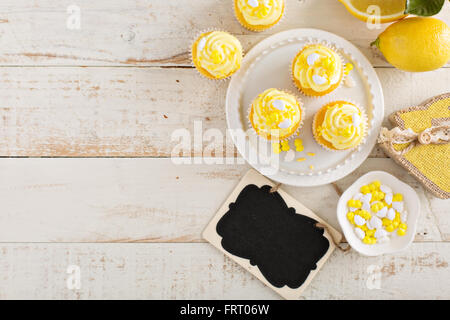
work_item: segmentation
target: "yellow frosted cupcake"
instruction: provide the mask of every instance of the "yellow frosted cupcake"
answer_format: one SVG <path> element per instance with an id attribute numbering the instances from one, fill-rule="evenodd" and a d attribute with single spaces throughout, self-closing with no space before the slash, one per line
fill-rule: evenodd
<path id="1" fill-rule="evenodd" d="M 234 0 L 234 7 L 236 16 L 241 25 L 252 31 L 263 31 L 273 26 L 279 22 L 283 15 L 285 7 L 285 3 L 284 0 Z"/>
<path id="2" fill-rule="evenodd" d="M 243 54 L 242 46 L 238 39 L 229 33 L 221 31 L 212 31 L 201 34 L 193 44 L 191 50 L 193 63 L 199 72 L 206 77 L 210 79 L 224 79 L 230 76 L 240 68 Z"/>
<path id="3" fill-rule="evenodd" d="M 258 135 L 268 140 L 274 141 L 278 141 L 286 139 L 293 135 L 302 125 L 303 115 L 302 104 L 294 95 L 274 88 L 270 88 L 257 96 L 252 102 L 249 113 L 249 120 L 253 128 Z"/>
<path id="4" fill-rule="evenodd" d="M 327 94 L 338 88 L 342 80 L 344 73 L 344 67 L 341 57 L 333 50 L 323 45 L 317 44 L 305 46 L 296 56 L 293 61 L 291 69 L 293 81 L 300 91 L 309 96 L 322 96 Z"/>
<path id="5" fill-rule="evenodd" d="M 334 150 L 348 150 L 356 147 L 362 142 L 367 130 L 367 119 L 363 111 L 354 104 L 346 101 L 335 101 L 325 105 L 315 114 L 312 127 L 314 138 L 319 144 L 327 149 Z"/>

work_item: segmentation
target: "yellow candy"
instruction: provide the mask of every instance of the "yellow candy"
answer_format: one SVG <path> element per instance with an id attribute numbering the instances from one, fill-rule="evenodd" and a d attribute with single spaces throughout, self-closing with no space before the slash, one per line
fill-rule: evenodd
<path id="1" fill-rule="evenodd" d="M 347 218 L 350 220 L 354 218 L 354 213 L 350 211 L 347 213 Z"/>
<path id="2" fill-rule="evenodd" d="M 282 152 L 281 151 L 280 143 L 276 142 L 278 143 L 272 143 L 272 148 L 274 153 L 278 154 Z"/>
<path id="3" fill-rule="evenodd" d="M 368 230 L 365 232 L 366 236 L 372 237 L 373 235 L 374 237 L 375 231 L 376 230 Z"/>
<path id="4" fill-rule="evenodd" d="M 354 67 L 353 64 L 349 63 L 346 63 L 345 66 L 345 74 L 347 74 L 352 70 L 353 70 Z"/>
<path id="5" fill-rule="evenodd" d="M 359 228 L 364 231 L 367 231 L 368 229 L 368 228 L 365 224 L 361 226 L 356 226 Z"/>
<path id="6" fill-rule="evenodd" d="M 400 223 L 399 225 L 399 229 L 407 230 L 407 225 L 404 223 Z"/>
<path id="7" fill-rule="evenodd" d="M 295 146 L 301 146 L 303 142 L 302 143 L 302 139 L 298 138 L 294 141 Z"/>
<path id="8" fill-rule="evenodd" d="M 376 203 L 371 206 L 371 208 L 373 212 L 377 212 L 383 208 L 384 207 L 383 203 L 379 202 Z"/>
<path id="9" fill-rule="evenodd" d="M 361 208 L 362 206 L 362 204 L 360 200 L 356 200 L 352 199 L 350 200 L 349 200 L 347 204 L 348 204 L 349 207 L 357 208 Z"/>
<path id="10" fill-rule="evenodd" d="M 356 213 L 362 217 L 366 220 L 370 219 L 371 218 L 371 214 L 368 211 L 364 210 L 358 210 Z"/>
<path id="11" fill-rule="evenodd" d="M 282 141 L 281 143 L 281 147 L 282 151 L 289 151 L 290 149 L 290 147 L 288 141 Z"/>
<path id="12" fill-rule="evenodd" d="M 392 201 L 402 201 L 403 199 L 403 198 L 402 194 L 398 193 L 394 195 Z"/>
<path id="13" fill-rule="evenodd" d="M 305 148 L 301 145 L 297 146 L 296 144 L 296 151 L 298 152 L 302 152 L 304 149 Z"/>
<path id="14" fill-rule="evenodd" d="M 395 229 L 393 225 L 391 224 L 385 227 L 386 231 L 391 232 L 393 232 Z"/>
<path id="15" fill-rule="evenodd" d="M 222 58 L 219 51 L 218 50 L 214 50 L 211 54 L 211 57 L 214 63 L 217 64 L 221 62 Z"/>
<path id="16" fill-rule="evenodd" d="M 373 191 L 372 193 L 372 197 L 371 201 L 376 201 L 384 199 L 385 194 L 383 192 L 379 191 Z"/>
<path id="17" fill-rule="evenodd" d="M 392 225 L 394 228 L 394 229 L 398 228 L 398 227 L 400 223 L 397 221 L 393 221 Z"/>
<path id="18" fill-rule="evenodd" d="M 364 237 L 362 241 L 363 241 L 363 243 L 367 244 L 371 244 L 371 242 L 370 238 L 366 236 L 367 237 Z"/>
<path id="19" fill-rule="evenodd" d="M 269 116 L 270 119 L 273 123 L 277 123 L 279 119 L 279 114 L 276 112 L 272 112 Z"/>
<path id="20" fill-rule="evenodd" d="M 403 229 L 399 229 L 398 228 L 397 233 L 399 236 L 404 236 L 406 233 L 407 232 Z"/>
<path id="21" fill-rule="evenodd" d="M 373 237 L 369 240 L 371 240 L 371 244 L 376 244 L 377 240 L 377 239 Z"/>
<path id="22" fill-rule="evenodd" d="M 367 185 L 365 185 L 360 188 L 361 193 L 366 194 L 371 192 L 370 187 Z"/>
<path id="23" fill-rule="evenodd" d="M 380 188 L 381 184 L 382 183 L 378 180 L 373 181 L 372 183 L 377 189 Z"/>
<path id="24" fill-rule="evenodd" d="M 370 186 L 369 187 L 370 191 L 374 191 L 378 188 L 372 183 L 368 185 Z"/>

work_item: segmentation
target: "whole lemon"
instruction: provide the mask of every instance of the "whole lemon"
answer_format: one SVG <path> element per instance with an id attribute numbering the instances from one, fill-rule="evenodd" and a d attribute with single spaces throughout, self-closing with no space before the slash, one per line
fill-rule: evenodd
<path id="1" fill-rule="evenodd" d="M 439 68 L 447 63 L 450 58 L 450 30 L 446 23 L 436 18 L 432 18 L 414 17 L 401 20 L 392 24 L 383 32 L 379 36 L 372 44 L 377 46 L 383 54 L 389 63 L 399 69 L 414 72 L 420 72 L 433 70 Z"/>

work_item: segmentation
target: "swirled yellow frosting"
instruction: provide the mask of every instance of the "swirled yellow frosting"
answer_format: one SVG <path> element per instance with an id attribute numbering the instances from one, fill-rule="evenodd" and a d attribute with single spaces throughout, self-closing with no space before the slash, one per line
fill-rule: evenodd
<path id="1" fill-rule="evenodd" d="M 343 64 L 339 55 L 331 49 L 325 46 L 319 45 L 310 45 L 303 49 L 296 58 L 293 65 L 293 75 L 301 84 L 302 88 L 311 89 L 317 92 L 323 92 L 328 90 L 340 81 L 343 69 Z"/>
<path id="2" fill-rule="evenodd" d="M 283 13 L 284 9 L 284 0 L 236 0 L 236 5 L 242 16 L 247 23 L 254 26 L 259 25 L 265 26 L 275 24 L 279 20 Z"/>
<path id="3" fill-rule="evenodd" d="M 327 109 L 324 115 L 323 121 L 317 128 L 317 134 L 330 143 L 336 149 L 340 150 L 352 148 L 358 145 L 364 136 L 366 128 L 365 119 L 360 109 L 352 103 L 341 101 L 326 106 Z"/>
<path id="4" fill-rule="evenodd" d="M 193 57 L 194 63 L 207 71 L 212 77 L 219 79 L 228 77 L 241 67 L 242 55 L 242 46 L 238 39 L 229 33 L 221 31 L 213 31 L 201 35 L 194 45 L 193 52 Z"/>
<path id="5" fill-rule="evenodd" d="M 270 140 L 275 139 L 282 139 L 289 136 L 297 130 L 300 124 L 302 117 L 302 112 L 298 101 L 296 97 L 283 91 L 271 88 L 266 90 L 262 93 L 253 101 L 249 115 L 251 124 L 258 134 Z"/>

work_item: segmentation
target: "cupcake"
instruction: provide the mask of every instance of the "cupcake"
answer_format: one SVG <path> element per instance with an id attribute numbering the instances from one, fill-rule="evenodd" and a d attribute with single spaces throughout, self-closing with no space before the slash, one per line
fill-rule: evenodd
<path id="1" fill-rule="evenodd" d="M 241 25 L 250 30 L 255 31 L 263 31 L 273 26 L 279 22 L 283 15 L 285 7 L 285 0 L 234 0 L 234 7 L 236 16 Z"/>
<path id="2" fill-rule="evenodd" d="M 294 95 L 274 88 L 270 88 L 257 96 L 253 101 L 250 107 L 249 116 L 249 121 L 252 127 L 258 135 L 268 140 L 275 141 L 285 140 L 294 134 L 301 126 L 304 115 L 301 103 Z"/>
<path id="3" fill-rule="evenodd" d="M 314 116 L 312 128 L 314 137 L 317 142 L 326 149 L 331 150 L 346 150 L 356 148 L 362 142 L 367 130 L 367 119 L 363 111 L 354 104 L 346 101 L 334 101 L 323 106 Z"/>
<path id="4" fill-rule="evenodd" d="M 309 96 L 322 96 L 327 94 L 338 88 L 342 80 L 344 73 L 344 67 L 341 57 L 333 50 L 324 45 L 316 44 L 305 46 L 295 57 L 292 64 L 291 70 L 293 81 L 300 91 Z"/>
<path id="5" fill-rule="evenodd" d="M 240 68 L 243 54 L 242 46 L 238 39 L 229 33 L 221 31 L 212 31 L 201 34 L 192 46 L 191 51 L 193 63 L 197 70 L 204 76 L 210 79 L 224 79 L 230 76 Z"/>

